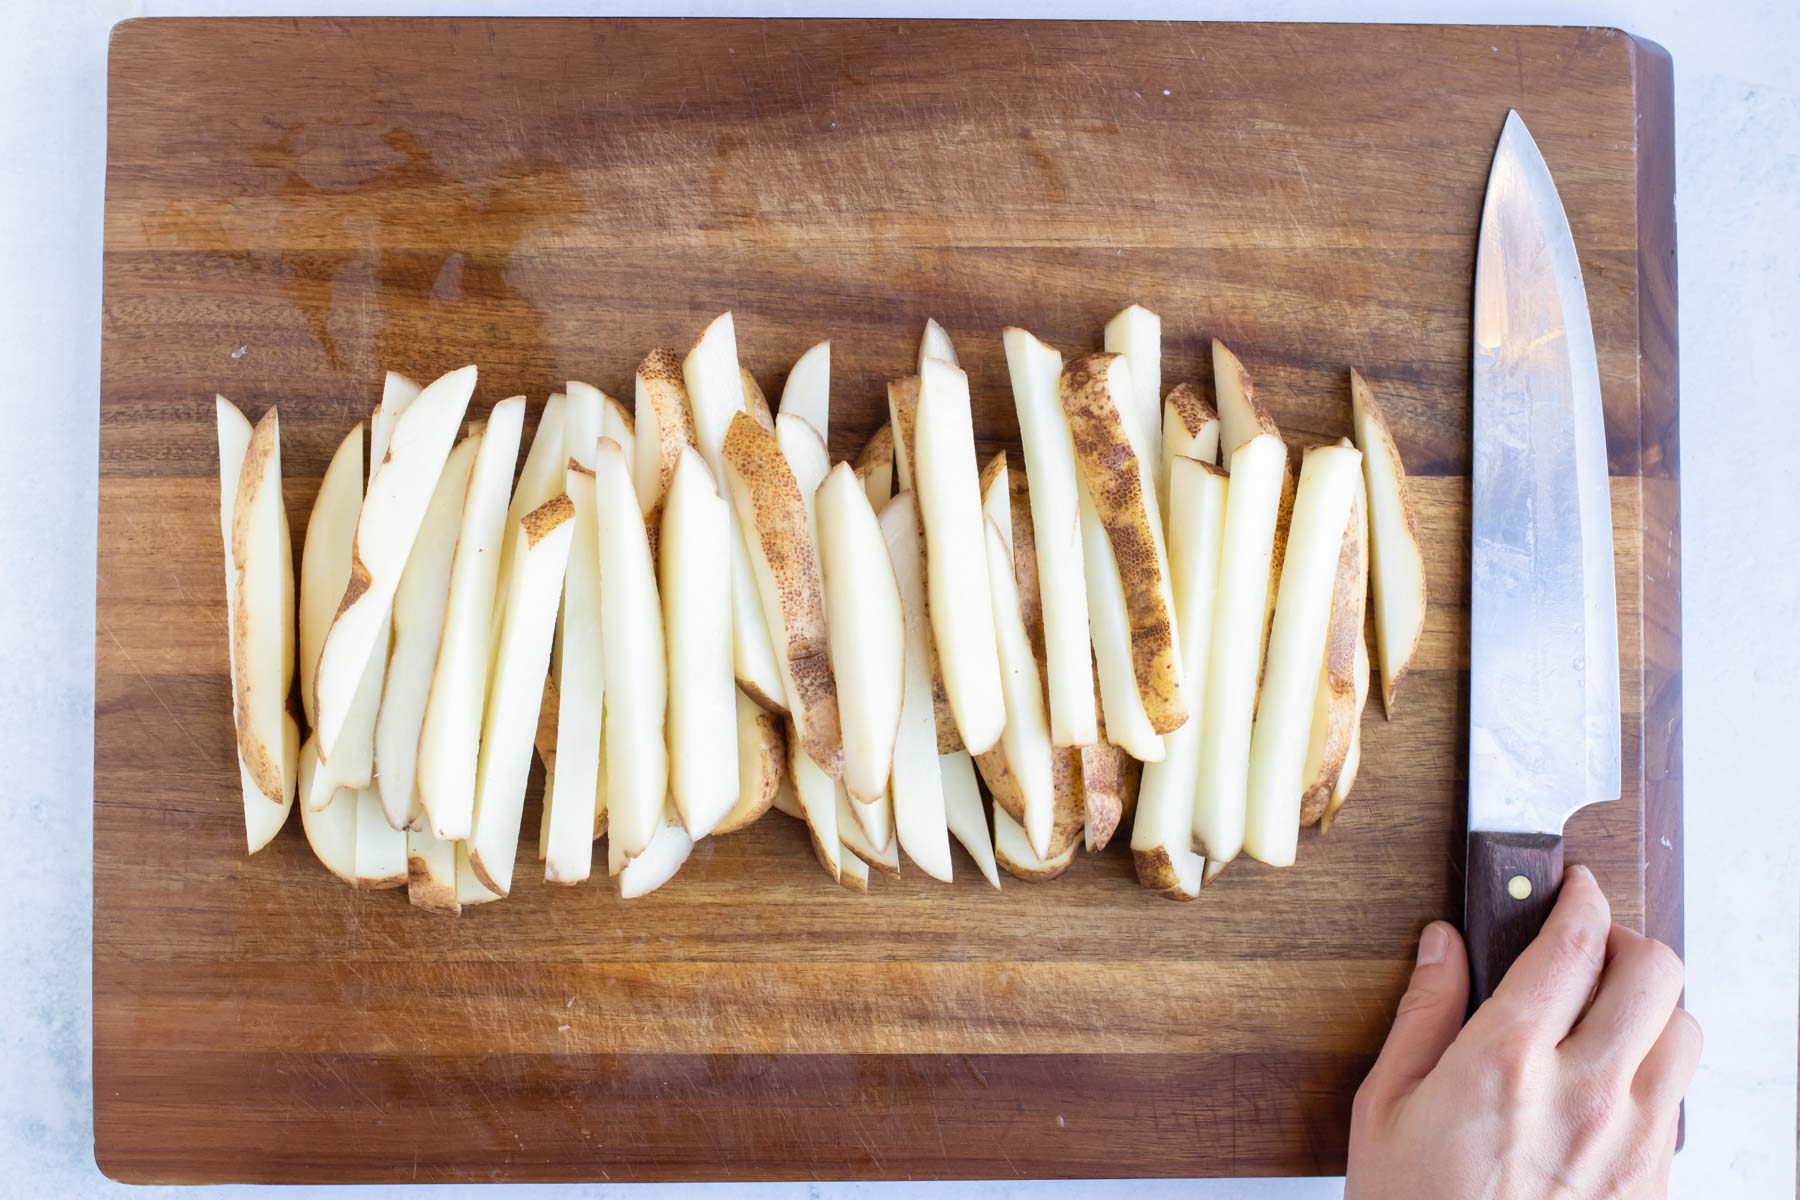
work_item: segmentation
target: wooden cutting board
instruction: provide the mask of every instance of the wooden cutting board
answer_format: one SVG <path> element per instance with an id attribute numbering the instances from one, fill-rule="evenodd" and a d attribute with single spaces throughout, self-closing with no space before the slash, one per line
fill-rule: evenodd
<path id="1" fill-rule="evenodd" d="M 1466 713 L 1470 295 L 1476 230 L 1490 154 L 1509 106 L 1522 112 L 1554 170 L 1583 259 L 1607 404 L 1623 661 L 1625 796 L 1571 822 L 1568 858 L 1594 866 L 1622 921 L 1679 936 L 1679 593 L 1670 68 L 1662 51 L 1612 31 L 1582 30 L 851 21 L 165 21 L 119 26 L 110 56 L 98 589 L 94 947 L 95 1153 L 108 1175 L 133 1182 L 972 1177 L 1320 1173 L 1342 1170 L 1350 1097 L 1381 1041 L 1423 924 L 1459 914 Z M 1196 904 L 1172 905 L 1138 888 L 1122 844 L 1049 884 L 990 890 L 960 855 L 953 886 L 909 875 L 854 897 L 820 874 L 798 825 L 774 813 L 749 832 L 704 843 L 670 887 L 628 904 L 604 884 L 551 890 L 528 860 L 512 899 L 450 920 L 411 910 L 401 893 L 356 894 L 315 864 L 295 822 L 263 853 L 245 858 L 230 728 L 212 396 L 281 409 L 289 510 L 298 533 L 332 446 L 374 404 L 384 367 L 427 378 L 472 359 L 482 367 L 476 406 L 583 378 L 629 397 L 631 368 L 652 345 L 687 346 L 714 313 L 734 309 L 744 358 L 773 398 L 788 364 L 818 337 L 834 338 L 833 452 L 847 457 L 883 419 L 883 381 L 907 371 L 926 315 L 947 325 L 970 372 L 984 448 L 1016 442 L 999 329 L 1020 322 L 1068 352 L 1096 347 L 1104 319 L 1134 299 L 1163 314 L 1166 382 L 1210 384 L 1208 338 L 1236 348 L 1295 449 L 1348 432 L 1347 367 L 1357 365 L 1385 398 L 1410 471 L 1428 552 L 1432 616 L 1395 720 L 1371 704 L 1355 797 L 1329 838 L 1308 832 L 1293 870 L 1239 861 Z"/>

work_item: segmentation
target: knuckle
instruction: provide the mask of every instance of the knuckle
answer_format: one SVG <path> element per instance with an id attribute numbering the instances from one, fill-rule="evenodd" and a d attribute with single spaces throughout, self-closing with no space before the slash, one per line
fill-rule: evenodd
<path id="1" fill-rule="evenodd" d="M 1604 959 L 1608 926 L 1601 922 L 1589 920 L 1577 920 L 1566 923 L 1559 932 L 1556 948 L 1559 955 L 1572 963 L 1596 969 L 1603 964 Z"/>
<path id="2" fill-rule="evenodd" d="M 1528 1025 L 1514 1024 L 1500 1031 L 1487 1047 L 1482 1057 L 1489 1084 L 1500 1096 L 1516 1100 L 1536 1091 L 1544 1071 L 1544 1052 L 1532 1035 Z"/>
<path id="3" fill-rule="evenodd" d="M 1581 1076 L 1572 1084 L 1565 1101 L 1565 1116 L 1571 1127 L 1579 1133 L 1591 1137 L 1608 1128 L 1613 1122 L 1624 1096 L 1614 1080 L 1607 1076 L 1598 1073 Z"/>

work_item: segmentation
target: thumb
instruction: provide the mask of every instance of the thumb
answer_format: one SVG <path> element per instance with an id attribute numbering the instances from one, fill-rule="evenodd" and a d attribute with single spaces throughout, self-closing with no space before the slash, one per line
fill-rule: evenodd
<path id="1" fill-rule="evenodd" d="M 1469 984 L 1466 951 L 1460 934 L 1448 922 L 1438 921 L 1426 927 L 1421 936 L 1417 960 L 1407 991 L 1400 1001 L 1393 1026 L 1367 1081 L 1369 1089 L 1392 1098 L 1410 1092 L 1435 1066 L 1460 1032 L 1467 1007 Z"/>

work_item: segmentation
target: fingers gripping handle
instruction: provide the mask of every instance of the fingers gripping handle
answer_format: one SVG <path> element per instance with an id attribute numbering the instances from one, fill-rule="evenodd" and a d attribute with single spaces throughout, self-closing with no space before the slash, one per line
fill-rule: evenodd
<path id="1" fill-rule="evenodd" d="M 1555 902 L 1563 874 L 1563 838 L 1558 835 L 1473 830 L 1468 837 L 1465 903 L 1465 933 L 1471 969 L 1470 1012 L 1492 995 L 1506 971 L 1540 931 Z"/>

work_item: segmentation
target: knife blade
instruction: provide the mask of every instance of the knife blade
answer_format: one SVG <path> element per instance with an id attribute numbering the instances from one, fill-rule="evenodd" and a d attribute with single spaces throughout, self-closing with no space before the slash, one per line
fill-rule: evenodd
<path id="1" fill-rule="evenodd" d="M 1620 796 L 1619 670 L 1612 533 L 1603 407 L 1587 299 L 1570 227 L 1545 160 L 1518 113 L 1509 111 L 1490 170 L 1478 244 L 1474 316 L 1469 792 L 1465 922 L 1472 972 L 1472 1007 L 1491 995 L 1511 963 L 1542 927 L 1561 882 L 1563 825 L 1572 811 Z"/>

